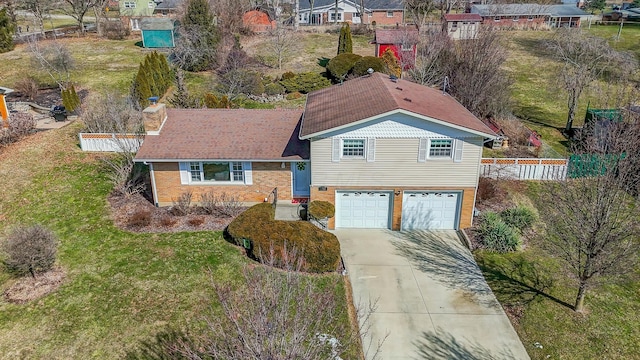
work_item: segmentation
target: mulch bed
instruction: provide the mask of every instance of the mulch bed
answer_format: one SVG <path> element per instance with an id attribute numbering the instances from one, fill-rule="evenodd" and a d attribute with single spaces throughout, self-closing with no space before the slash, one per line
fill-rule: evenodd
<path id="1" fill-rule="evenodd" d="M 190 231 L 217 231 L 224 230 L 234 218 L 232 217 L 206 214 L 200 207 L 193 206 L 189 214 L 182 216 L 176 215 L 171 211 L 171 207 L 156 207 L 140 194 L 126 196 L 118 196 L 114 195 L 110 196 L 108 200 L 110 204 L 112 216 L 115 225 L 124 230 L 139 233 L 168 233 Z"/>
<path id="2" fill-rule="evenodd" d="M 65 271 L 61 268 L 54 268 L 54 269 L 42 274 L 38 274 L 36 278 L 29 276 L 20 278 L 3 293 L 4 297 L 7 302 L 18 304 L 23 304 L 42 297 L 58 289 L 58 288 L 63 282 L 66 276 Z"/>

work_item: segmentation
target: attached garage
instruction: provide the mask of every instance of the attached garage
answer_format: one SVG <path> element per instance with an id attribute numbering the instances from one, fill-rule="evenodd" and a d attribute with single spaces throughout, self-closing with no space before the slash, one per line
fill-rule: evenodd
<path id="1" fill-rule="evenodd" d="M 403 196 L 402 213 L 402 230 L 425 229 L 458 229 L 459 225 L 459 210 L 462 197 L 460 192 L 417 191 L 404 192 Z"/>
<path id="2" fill-rule="evenodd" d="M 336 228 L 390 228 L 390 223 L 392 203 L 392 192 L 376 191 L 336 191 Z"/>

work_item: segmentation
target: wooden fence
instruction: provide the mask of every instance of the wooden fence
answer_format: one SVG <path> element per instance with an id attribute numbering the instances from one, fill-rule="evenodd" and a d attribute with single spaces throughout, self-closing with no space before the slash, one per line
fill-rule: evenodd
<path id="1" fill-rule="evenodd" d="M 493 178 L 521 180 L 563 180 L 567 177 L 568 159 L 546 159 L 524 158 L 483 158 L 481 161 L 481 176 Z"/>
<path id="2" fill-rule="evenodd" d="M 123 134 L 101 133 L 79 133 L 80 144 L 82 151 L 107 152 L 123 152 L 128 151 L 133 152 L 137 152 L 143 141 L 143 136 L 136 134 Z"/>

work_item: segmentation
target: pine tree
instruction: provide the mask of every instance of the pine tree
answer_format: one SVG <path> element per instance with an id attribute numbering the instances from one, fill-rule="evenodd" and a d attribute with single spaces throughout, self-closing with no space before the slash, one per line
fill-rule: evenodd
<path id="1" fill-rule="evenodd" d="M 348 23 L 345 23 L 342 27 L 340 31 L 339 41 L 338 46 L 338 50 L 337 54 L 348 53 L 352 53 L 352 38 L 350 28 Z"/>
<path id="2" fill-rule="evenodd" d="M 399 78 L 401 75 L 402 70 L 398 60 L 391 49 L 387 48 L 384 52 L 381 58 L 385 65 L 388 74 L 393 75 Z"/>
<path id="3" fill-rule="evenodd" d="M 13 36 L 15 32 L 15 24 L 7 13 L 7 9 L 3 8 L 0 12 L 0 53 L 8 52 L 14 49 Z"/>
<path id="4" fill-rule="evenodd" d="M 73 111 L 79 108 L 81 104 L 80 99 L 77 93 L 74 85 L 72 83 L 70 91 L 70 97 L 73 107 L 72 111 Z"/>
<path id="5" fill-rule="evenodd" d="M 213 13 L 212 14 L 207 0 L 190 0 L 183 18 L 180 33 L 182 38 L 179 44 L 174 50 L 174 55 L 178 64 L 184 69 L 190 71 L 200 71 L 210 69 L 215 65 L 217 47 L 220 41 L 220 37 L 219 32 L 215 25 Z"/>
<path id="6" fill-rule="evenodd" d="M 188 91 L 184 82 L 183 74 L 182 70 L 176 70 L 176 90 L 174 91 L 172 96 L 169 100 L 170 104 L 177 108 L 198 108 L 202 106 L 199 100 L 194 97 L 190 95 Z M 205 100 L 206 102 L 206 95 Z"/>

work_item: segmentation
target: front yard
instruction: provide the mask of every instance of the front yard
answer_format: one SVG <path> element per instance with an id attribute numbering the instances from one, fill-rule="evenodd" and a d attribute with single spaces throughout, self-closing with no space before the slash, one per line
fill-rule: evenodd
<path id="1" fill-rule="evenodd" d="M 60 130 L 37 134 L 0 153 L 0 177 L 3 187 L 0 197 L 0 215 L 3 232 L 19 224 L 42 224 L 52 229 L 60 240 L 58 262 L 66 272 L 66 278 L 58 290 L 38 300 L 22 305 L 8 303 L 3 297 L 0 301 L 0 358 L 60 359 L 121 358 L 140 347 L 143 342 L 152 341 L 157 334 L 173 331 L 199 332 L 205 325 L 203 318 L 218 307 L 211 284 L 238 281 L 242 268 L 250 264 L 240 249 L 223 240 L 221 232 L 199 232 L 136 234 L 123 231 L 114 226 L 107 202 L 110 186 L 106 176 L 107 169 L 94 154 L 82 153 L 77 146 L 77 134 L 81 124 L 73 124 Z M 15 280 L 0 268 L 0 292 L 4 292 Z M 341 280 L 335 290 L 340 299 L 345 299 Z M 324 275 L 310 278 L 318 281 L 339 275 Z M 347 306 L 344 300 L 339 305 Z"/>
<path id="2" fill-rule="evenodd" d="M 577 291 L 577 284 L 568 280 L 558 261 L 544 251 L 544 238 L 529 237 L 525 250 L 516 253 L 500 254 L 477 250 L 474 255 L 487 281 L 498 299 L 510 316 L 512 322 L 532 359 L 635 359 L 640 353 L 640 345 L 637 341 L 640 336 L 640 304 L 638 300 L 640 285 L 640 271 L 634 272 L 620 283 L 614 284 L 605 279 L 600 287 L 588 290 L 585 315 L 571 310 Z M 535 204 L 539 189 L 536 183 L 531 182 L 525 185 L 511 185 L 503 186 L 508 192 L 507 198 L 509 203 Z"/>

